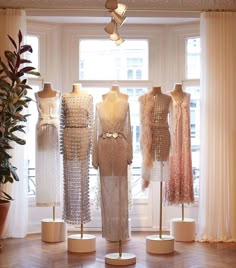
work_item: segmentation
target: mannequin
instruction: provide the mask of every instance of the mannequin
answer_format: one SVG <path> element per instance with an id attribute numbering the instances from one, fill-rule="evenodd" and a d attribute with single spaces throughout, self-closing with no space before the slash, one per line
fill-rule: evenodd
<path id="1" fill-rule="evenodd" d="M 48 219 L 42 219 L 41 224 L 42 229 L 41 234 L 42 240 L 46 242 L 60 242 L 65 240 L 66 234 L 66 226 L 65 222 L 59 219 L 56 219 L 55 206 L 60 205 L 60 164 L 59 141 L 60 117 L 60 109 L 61 93 L 53 89 L 51 82 L 45 82 L 41 91 L 35 93 L 36 102 L 39 115 L 36 130 L 36 144 L 35 167 L 36 198 L 36 205 L 42 207 L 53 207 L 53 215 L 52 220 Z"/>
<path id="2" fill-rule="evenodd" d="M 159 86 L 155 86 L 153 87 L 152 87 L 151 91 L 150 91 L 153 96 L 154 94 L 154 96 L 163 92 L 161 92 L 161 87 Z"/>
<path id="3" fill-rule="evenodd" d="M 111 90 L 111 92 L 117 92 L 120 98 L 125 99 L 123 100 L 128 100 L 128 95 L 120 92 L 119 86 L 117 85 L 112 85 Z M 107 93 L 103 95 L 102 94 L 102 98 L 104 101 L 106 97 L 108 93 Z"/>
<path id="4" fill-rule="evenodd" d="M 174 87 L 173 91 L 169 92 L 172 98 L 171 120 L 173 129 L 172 136 L 172 150 L 170 162 L 170 178 L 168 182 L 166 182 L 165 189 L 165 201 L 170 205 L 182 205 L 182 217 L 173 219 L 171 221 L 170 233 L 174 236 L 176 241 L 193 241 L 195 238 L 195 220 L 187 218 L 185 220 L 184 211 L 184 205 L 185 203 L 189 204 L 194 202 L 193 177 L 192 172 L 191 145 L 190 122 L 190 101 L 191 97 L 189 93 L 184 92 L 181 84 L 177 83 Z"/>
<path id="5" fill-rule="evenodd" d="M 60 103 L 61 93 L 53 89 L 51 82 L 45 82 L 43 88 L 41 91 L 35 93 L 36 102 L 39 115 L 36 132 L 37 136 L 36 141 L 36 202 L 37 206 L 54 206 L 60 204 L 60 184 L 58 163 L 59 161 L 59 117 Z M 50 172 L 47 172 L 47 166 L 50 170 Z M 49 141 L 53 138 L 53 142 Z M 47 184 L 50 182 L 50 186 Z"/>
<path id="6" fill-rule="evenodd" d="M 53 89 L 52 85 L 53 84 L 49 82 L 45 82 L 42 90 L 37 93 L 40 98 L 48 98 L 55 97 L 58 92 Z"/>
<path id="7" fill-rule="evenodd" d="M 162 93 L 160 86 L 153 86 L 151 90 L 139 98 L 140 104 L 141 145 L 142 153 L 142 188 L 143 190 L 148 187 L 151 180 L 160 182 L 160 219 L 159 238 L 155 235 L 148 236 L 146 239 L 146 251 L 153 254 L 164 254 L 174 252 L 174 241 L 173 237 L 162 235 L 162 189 L 163 181 L 169 180 L 169 167 L 170 145 L 171 141 L 168 120 L 170 108 L 171 98 L 169 95 Z"/>
<path id="8" fill-rule="evenodd" d="M 173 129 L 171 165 L 170 175 L 170 179 L 167 183 L 166 190 L 166 199 L 169 204 L 177 204 L 192 203 L 194 202 L 193 187 L 192 169 L 191 148 L 190 121 L 190 94 L 183 91 L 182 84 L 176 83 L 174 87 L 173 91 L 170 92 L 173 102 L 172 103 L 172 112 L 171 114 Z"/>
<path id="9" fill-rule="evenodd" d="M 96 105 L 95 126 L 94 132 L 92 162 L 94 168 L 99 169 L 101 193 L 102 234 L 103 237 L 110 241 L 119 242 L 119 253 L 115 254 L 115 258 L 118 263 L 123 263 L 128 258 L 125 253 L 122 252 L 122 241 L 129 239 L 129 226 L 128 221 L 129 217 L 128 208 L 128 167 L 132 162 L 132 141 L 130 120 L 129 103 L 121 97 L 119 92 L 116 90 L 111 90 L 102 101 Z M 106 261 L 108 261 L 113 257 L 108 254 L 106 257 Z M 133 259 L 135 257 L 131 254 Z M 112 89 L 118 89 L 117 87 Z"/>
<path id="10" fill-rule="evenodd" d="M 77 96 L 81 94 L 82 94 L 86 93 L 82 91 L 82 85 L 78 83 L 74 83 L 72 86 L 72 91 L 68 93 L 65 94 L 65 96 Z"/>

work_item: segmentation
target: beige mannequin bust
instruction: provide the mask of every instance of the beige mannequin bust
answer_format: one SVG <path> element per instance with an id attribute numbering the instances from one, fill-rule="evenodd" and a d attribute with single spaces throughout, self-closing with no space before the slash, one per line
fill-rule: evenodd
<path id="1" fill-rule="evenodd" d="M 52 98 L 56 96 L 57 92 L 57 91 L 53 89 L 52 85 L 53 84 L 49 82 L 45 82 L 42 90 L 38 92 L 38 96 L 41 98 Z"/>
<path id="2" fill-rule="evenodd" d="M 86 93 L 82 91 L 82 85 L 79 83 L 74 83 L 72 87 L 72 91 L 68 93 L 67 93 L 64 95 L 71 96 L 78 96 L 82 94 L 86 94 Z"/>
<path id="3" fill-rule="evenodd" d="M 155 95 L 160 94 L 162 93 L 161 88 L 161 86 L 153 86 L 150 91 L 151 94 L 155 96 Z"/>
<path id="4" fill-rule="evenodd" d="M 120 98 L 125 99 L 123 100 L 128 100 L 128 95 L 120 92 L 120 89 L 118 85 L 112 85 L 111 90 L 112 91 L 117 92 Z M 107 98 L 108 93 L 103 95 L 102 94 L 102 99 L 105 100 L 106 96 Z"/>
<path id="5" fill-rule="evenodd" d="M 180 101 L 184 98 L 186 94 L 183 90 L 182 88 L 182 84 L 178 83 L 176 83 L 174 87 L 173 91 L 170 92 L 170 94 L 175 101 Z"/>

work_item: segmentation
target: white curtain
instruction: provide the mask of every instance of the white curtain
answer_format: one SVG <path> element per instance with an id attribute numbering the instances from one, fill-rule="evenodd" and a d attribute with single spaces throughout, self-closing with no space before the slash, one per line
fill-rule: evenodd
<path id="1" fill-rule="evenodd" d="M 3 235 L 3 237 L 23 237 L 27 234 L 28 214 L 27 189 L 27 175 L 24 163 L 24 146 L 20 145 L 15 145 L 13 150 L 9 151 L 13 157 L 12 160 L 13 165 L 17 167 L 17 171 L 20 181 L 9 184 L 6 190 L 12 195 L 14 199 L 11 203 L 9 212 Z M 24 35 L 26 31 L 26 18 L 24 10 L 16 9 L 0 9 L 0 55 L 4 60 L 4 51 L 8 49 L 12 50 L 12 46 L 8 39 L 7 35 L 10 35 L 13 39 L 17 41 L 18 32 L 20 29 L 23 35 Z"/>
<path id="2" fill-rule="evenodd" d="M 236 241 L 236 12 L 203 12 L 201 15 L 200 24 L 202 59 L 201 92 L 201 170 L 200 193 L 199 221 L 198 240 L 215 242 L 220 241 L 225 242 Z"/>

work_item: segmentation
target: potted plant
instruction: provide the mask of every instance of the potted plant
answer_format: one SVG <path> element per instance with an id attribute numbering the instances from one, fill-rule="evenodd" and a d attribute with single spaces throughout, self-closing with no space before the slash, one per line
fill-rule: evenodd
<path id="1" fill-rule="evenodd" d="M 24 74 L 29 74 L 39 76 L 40 74 L 34 71 L 35 68 L 27 65 L 32 61 L 23 58 L 23 54 L 28 52 L 32 53 L 33 51 L 31 46 L 22 44 L 23 39 L 21 31 L 18 32 L 18 42 L 15 42 L 13 38 L 8 35 L 9 40 L 13 47 L 13 51 L 7 50 L 4 52 L 5 58 L 4 62 L 0 57 L 0 213 L 0 238 L 4 224 L 10 201 L 14 200 L 10 195 L 3 191 L 2 186 L 7 183 L 12 183 L 15 181 L 20 181 L 16 171 L 16 167 L 11 164 L 11 151 L 13 142 L 22 145 L 23 145 L 27 142 L 19 136 L 20 131 L 24 133 L 25 123 L 29 114 L 24 114 L 24 108 L 27 108 L 29 103 L 31 100 L 27 95 L 27 91 L 32 88 L 28 84 Z"/>

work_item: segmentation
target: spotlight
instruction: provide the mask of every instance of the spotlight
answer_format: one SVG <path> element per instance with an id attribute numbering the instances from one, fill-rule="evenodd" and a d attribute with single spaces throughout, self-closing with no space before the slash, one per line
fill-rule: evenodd
<path id="1" fill-rule="evenodd" d="M 119 39 L 115 41 L 116 45 L 118 46 L 124 42 L 125 41 L 121 36 Z"/>
<path id="2" fill-rule="evenodd" d="M 117 24 L 120 26 L 123 24 L 126 19 L 126 17 L 123 17 L 118 14 L 114 11 L 113 12 L 112 10 L 111 15 Z"/>
<path id="3" fill-rule="evenodd" d="M 121 16 L 125 16 L 124 15 L 127 9 L 127 6 L 124 4 L 118 3 L 118 6 L 115 10 L 115 12 Z"/>
<path id="4" fill-rule="evenodd" d="M 117 27 L 116 23 L 114 19 L 111 19 L 111 22 L 106 25 L 104 29 L 107 33 L 112 34 L 114 33 Z"/>
<path id="5" fill-rule="evenodd" d="M 114 10 L 118 8 L 118 5 L 117 0 L 107 0 L 105 6 L 106 8 L 110 10 Z"/>

